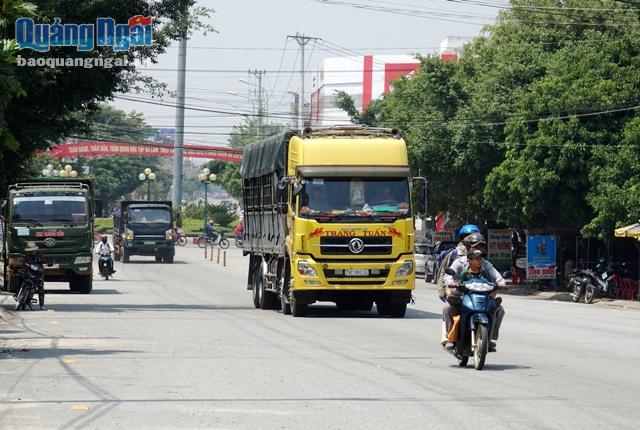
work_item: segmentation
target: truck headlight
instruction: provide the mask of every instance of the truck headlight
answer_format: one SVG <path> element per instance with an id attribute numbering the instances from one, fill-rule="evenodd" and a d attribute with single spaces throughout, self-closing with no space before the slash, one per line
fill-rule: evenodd
<path id="1" fill-rule="evenodd" d="M 173 238 L 173 231 L 174 230 L 170 229 L 165 232 L 165 238 L 168 240 L 172 240 Z"/>
<path id="2" fill-rule="evenodd" d="M 306 260 L 300 260 L 302 261 L 298 261 L 298 263 L 297 268 L 299 273 L 303 276 L 316 277 L 317 273 L 315 269 L 308 264 Z"/>
<path id="3" fill-rule="evenodd" d="M 408 260 L 403 262 L 402 266 L 399 267 L 396 271 L 395 276 L 407 276 L 412 274 L 413 270 L 414 264 L 412 260 Z"/>
<path id="4" fill-rule="evenodd" d="M 126 229 L 125 235 L 126 233 L 125 239 L 128 240 L 132 240 L 134 237 L 134 232 L 132 230 L 128 229 Z"/>
<path id="5" fill-rule="evenodd" d="M 74 264 L 86 264 L 91 263 L 92 256 L 80 256 L 75 258 Z"/>

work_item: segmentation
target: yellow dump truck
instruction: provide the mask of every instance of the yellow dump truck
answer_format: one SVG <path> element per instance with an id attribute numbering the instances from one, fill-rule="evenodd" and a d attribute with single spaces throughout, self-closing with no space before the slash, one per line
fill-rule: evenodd
<path id="1" fill-rule="evenodd" d="M 411 182 L 406 145 L 400 133 L 396 130 L 350 126 L 318 129 L 293 130 L 255 142 L 245 147 L 242 162 L 244 226 L 243 237 L 244 254 L 250 256 L 247 289 L 252 290 L 255 308 L 270 309 L 281 308 L 284 313 L 304 317 L 310 305 L 317 301 L 335 302 L 340 310 L 372 310 L 374 302 L 379 314 L 399 318 L 404 317 L 415 284 L 414 229 L 411 199 Z"/>

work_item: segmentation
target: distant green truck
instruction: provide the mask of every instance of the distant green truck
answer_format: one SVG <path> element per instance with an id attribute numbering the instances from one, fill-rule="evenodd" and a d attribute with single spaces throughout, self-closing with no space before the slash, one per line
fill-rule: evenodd
<path id="1" fill-rule="evenodd" d="M 91 293 L 93 269 L 92 261 L 94 220 L 93 187 L 91 180 L 71 179 L 44 179 L 31 180 L 11 185 L 3 209 L 4 219 L 3 243 L 4 281 L 1 289 L 11 292 L 16 292 L 19 280 L 18 270 L 22 265 L 24 254 L 24 248 L 27 242 L 35 242 L 45 256 L 45 281 L 68 282 L 71 291 L 86 294 Z"/>
<path id="2" fill-rule="evenodd" d="M 115 259 L 126 263 L 130 263 L 130 257 L 134 255 L 154 256 L 156 262 L 173 263 L 175 254 L 174 229 L 172 206 L 172 201 L 122 201 L 119 216 L 114 216 L 114 226 L 113 239 Z"/>

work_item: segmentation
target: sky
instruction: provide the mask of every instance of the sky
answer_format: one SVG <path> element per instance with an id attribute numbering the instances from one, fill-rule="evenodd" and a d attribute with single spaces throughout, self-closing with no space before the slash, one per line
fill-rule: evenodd
<path id="1" fill-rule="evenodd" d="M 216 10 L 208 23 L 216 27 L 217 33 L 195 33 L 188 42 L 186 89 L 187 105 L 202 108 L 235 113 L 226 115 L 186 110 L 185 118 L 185 143 L 225 145 L 232 126 L 242 122 L 242 114 L 254 111 L 249 95 L 250 85 L 239 80 L 245 80 L 255 85 L 255 78 L 249 77 L 248 70 L 266 70 L 264 86 L 268 95 L 269 112 L 287 112 L 292 98 L 286 91 L 298 91 L 300 84 L 299 71 L 298 46 L 294 40 L 285 41 L 287 36 L 298 33 L 323 39 L 307 46 L 308 70 L 315 71 L 322 59 L 329 57 L 374 54 L 436 53 L 442 40 L 448 36 L 472 37 L 480 34 L 483 25 L 492 23 L 500 7 L 506 5 L 506 0 L 247 0 L 200 0 L 198 4 Z M 176 41 L 156 63 L 138 66 L 140 71 L 164 83 L 172 90 L 176 88 L 178 50 Z M 176 108 L 115 99 L 113 105 L 128 112 L 133 110 L 144 113 L 148 122 L 156 127 L 174 127 Z M 125 97 L 151 99 L 150 94 L 129 94 Z M 308 96 L 313 73 L 308 74 L 305 92 Z M 169 96 L 157 101 L 172 104 L 176 101 Z M 384 10 L 361 9 L 364 7 Z"/>

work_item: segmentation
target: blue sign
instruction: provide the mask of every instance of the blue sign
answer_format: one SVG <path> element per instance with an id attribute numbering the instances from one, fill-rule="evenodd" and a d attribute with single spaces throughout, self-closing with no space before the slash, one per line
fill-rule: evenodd
<path id="1" fill-rule="evenodd" d="M 537 279 L 554 279 L 556 275 L 556 236 L 542 235 L 540 236 L 527 236 L 527 277 Z"/>
<path id="2" fill-rule="evenodd" d="M 92 51 L 96 46 L 109 47 L 118 52 L 127 51 L 132 47 L 152 45 L 152 17 L 137 15 L 132 17 L 125 24 L 116 24 L 113 18 L 98 17 L 95 24 L 62 24 L 60 18 L 55 18 L 53 24 L 41 23 L 36 23 L 30 18 L 20 18 L 16 20 L 15 38 L 20 49 L 30 49 L 40 52 L 48 52 L 51 47 L 75 47 L 77 51 L 82 52 Z"/>

